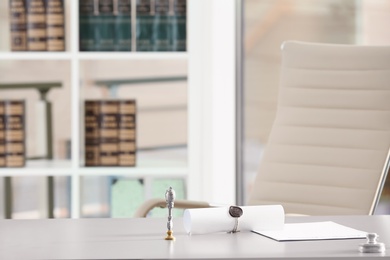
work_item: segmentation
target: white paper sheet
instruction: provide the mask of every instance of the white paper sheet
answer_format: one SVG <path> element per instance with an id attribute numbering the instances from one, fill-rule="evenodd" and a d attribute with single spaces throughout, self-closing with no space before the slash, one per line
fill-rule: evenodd
<path id="1" fill-rule="evenodd" d="M 236 220 L 229 215 L 229 207 L 219 207 L 217 208 L 185 209 L 183 219 L 184 226 L 187 233 L 196 234 L 202 234 L 218 232 L 230 232 L 234 227 Z M 241 207 L 243 210 L 243 214 L 239 219 L 238 230 L 245 231 L 250 231 L 254 229 L 263 230 L 273 230 L 282 229 L 284 224 L 284 208 L 280 205 L 266 205 L 262 206 L 245 206 Z"/>
<path id="2" fill-rule="evenodd" d="M 254 229 L 251 231 L 279 241 L 289 241 L 312 240 L 318 240 L 341 239 L 365 238 L 367 233 L 362 231 L 351 228 L 329 221 L 323 222 L 299 223 L 289 224 L 285 224 L 283 229 L 277 230 L 268 230 Z"/>

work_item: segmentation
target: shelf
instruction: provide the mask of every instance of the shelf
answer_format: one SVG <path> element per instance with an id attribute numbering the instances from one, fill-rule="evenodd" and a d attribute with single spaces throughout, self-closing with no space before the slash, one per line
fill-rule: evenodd
<path id="1" fill-rule="evenodd" d="M 167 59 L 175 59 L 184 60 L 188 58 L 187 52 L 79 52 L 77 55 L 80 60 L 108 60 L 112 59 L 119 60 L 129 60 L 148 59 L 152 60 Z"/>
<path id="2" fill-rule="evenodd" d="M 187 176 L 188 171 L 187 167 L 160 167 L 156 166 L 152 167 L 142 167 L 99 167 L 93 168 L 95 167 L 89 167 L 81 168 L 79 171 L 80 176 L 120 176 L 137 178 L 154 177 L 163 177 L 164 179 L 175 178 L 183 178 Z"/>
<path id="3" fill-rule="evenodd" d="M 76 53 L 66 52 L 0 52 L 0 60 L 71 60 L 73 56 L 80 60 L 133 60 L 144 59 L 155 60 L 174 59 L 185 60 L 188 56 L 187 52 L 80 52 Z"/>
<path id="4" fill-rule="evenodd" d="M 0 52 L 0 60 L 69 60 L 72 58 L 72 54 L 68 52 Z"/>
<path id="5" fill-rule="evenodd" d="M 115 175 L 131 177 L 139 178 L 148 177 L 162 177 L 166 178 L 175 177 L 185 177 L 188 172 L 188 166 L 186 160 L 168 158 L 162 159 L 151 158 L 147 153 L 140 152 L 137 159 L 137 167 L 81 167 L 79 170 L 80 175 L 85 176 L 102 176 Z"/>
<path id="6" fill-rule="evenodd" d="M 185 177 L 188 171 L 187 165 L 183 162 L 159 160 L 143 160 L 138 163 L 137 167 L 88 167 L 72 168 L 70 161 L 64 160 L 34 160 L 32 161 L 27 161 L 26 166 L 21 168 L 0 168 L 0 176 L 4 177 L 7 176 L 65 176 L 69 175 L 92 176 L 105 176 L 114 175 L 141 178 L 144 177 Z"/>
<path id="7" fill-rule="evenodd" d="M 26 166 L 21 168 L 0 168 L 0 176 L 58 176 L 62 176 L 71 175 L 72 173 L 71 165 L 71 161 L 67 160 L 32 160 L 26 162 Z"/>

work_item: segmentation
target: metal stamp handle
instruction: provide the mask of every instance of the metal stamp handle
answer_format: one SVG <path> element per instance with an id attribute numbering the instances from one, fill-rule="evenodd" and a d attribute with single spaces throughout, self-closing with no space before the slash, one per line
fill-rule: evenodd
<path id="1" fill-rule="evenodd" d="M 175 191 L 171 188 L 173 187 L 169 187 L 165 194 L 165 199 L 167 204 L 168 212 L 168 218 L 167 225 L 168 233 L 167 231 L 168 236 L 164 239 L 169 240 L 173 240 L 175 239 L 172 234 L 173 224 L 173 220 L 172 222 L 173 217 L 172 214 L 172 210 L 174 207 L 174 201 L 176 196 Z"/>

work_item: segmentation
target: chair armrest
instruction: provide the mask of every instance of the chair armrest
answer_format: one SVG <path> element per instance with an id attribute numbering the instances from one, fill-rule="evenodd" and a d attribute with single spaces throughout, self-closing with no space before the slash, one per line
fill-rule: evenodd
<path id="1" fill-rule="evenodd" d="M 167 206 L 166 203 L 165 199 L 156 198 L 145 201 L 137 210 L 133 216 L 137 218 L 142 217 L 146 217 L 149 211 L 156 207 L 164 208 Z M 174 203 L 174 208 L 186 209 L 189 208 L 205 208 L 212 207 L 209 203 L 201 201 L 179 200 L 175 200 Z"/>

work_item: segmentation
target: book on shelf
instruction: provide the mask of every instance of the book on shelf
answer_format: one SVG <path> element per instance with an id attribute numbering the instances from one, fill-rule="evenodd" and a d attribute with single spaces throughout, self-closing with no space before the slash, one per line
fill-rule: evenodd
<path id="1" fill-rule="evenodd" d="M 27 51 L 27 39 L 26 16 L 26 6 L 24 0 L 10 0 L 10 24 L 11 46 L 11 51 Z"/>
<path id="2" fill-rule="evenodd" d="M 85 102 L 85 118 L 84 116 L 85 122 L 85 166 L 98 166 L 100 162 L 99 144 L 98 120 L 99 110 L 99 101 L 90 100 Z"/>
<path id="3" fill-rule="evenodd" d="M 136 3 L 136 51 L 153 51 L 152 39 L 154 15 L 154 11 L 152 8 L 151 0 L 137 0 Z"/>
<path id="4" fill-rule="evenodd" d="M 135 100 L 119 100 L 119 116 L 118 125 L 119 129 L 118 136 L 119 156 L 118 165 L 123 166 L 135 166 L 136 162 L 136 154 L 135 156 L 136 150 L 136 104 Z"/>
<path id="5" fill-rule="evenodd" d="M 187 39 L 186 28 L 187 27 L 186 20 L 187 0 L 173 0 L 173 14 L 171 18 L 171 41 L 172 51 L 186 51 L 186 37 Z"/>
<path id="6" fill-rule="evenodd" d="M 147 185 L 148 186 L 148 196 L 146 196 L 144 180 L 142 179 L 134 179 L 122 178 L 114 178 L 111 184 L 110 194 L 111 202 L 110 212 L 111 217 L 116 218 L 133 217 L 140 205 L 147 199 L 154 198 L 158 198 L 166 192 L 167 187 L 173 187 L 176 193 L 176 199 L 185 199 L 186 190 L 184 178 L 153 178 L 152 183 Z M 148 213 L 148 217 L 164 217 L 166 214 L 166 209 L 158 208 L 154 208 Z M 184 210 L 182 209 L 174 208 L 171 214 L 175 217 L 182 217 Z M 127 202 L 131 199 L 132 203 Z M 150 191 L 152 195 L 149 195 Z"/>
<path id="7" fill-rule="evenodd" d="M 131 0 L 98 0 L 97 5 L 96 5 L 94 0 L 79 0 L 79 47 L 80 51 L 131 51 Z"/>
<path id="8" fill-rule="evenodd" d="M 148 51 L 186 51 L 186 0 L 135 0 L 135 17 L 131 16 L 132 11 L 131 0 L 79 0 L 79 47 L 80 51 L 131 51 L 133 47 L 137 51 L 143 52 Z M 135 22 L 135 32 L 132 31 L 132 22 Z M 135 37 L 135 46 L 132 45 L 132 37 Z"/>
<path id="9" fill-rule="evenodd" d="M 11 42 L 11 51 L 65 51 L 65 21 L 64 0 L 10 0 L 10 20 Z"/>
<path id="10" fill-rule="evenodd" d="M 143 179 L 115 178 L 112 183 L 110 189 L 110 197 L 111 201 L 110 206 L 110 217 L 117 218 L 123 218 L 134 217 L 134 214 L 141 205 L 145 200 L 145 190 L 144 183 Z M 131 200 L 131 203 L 128 201 Z"/>
<path id="11" fill-rule="evenodd" d="M 25 164 L 25 102 L 22 100 L 7 100 L 3 102 L 4 106 L 5 130 L 5 167 L 23 167 Z"/>
<path id="12" fill-rule="evenodd" d="M 170 23 L 171 22 L 170 17 L 170 0 L 154 0 L 154 10 L 153 33 L 153 40 L 152 44 L 153 48 L 153 51 L 171 51 L 172 49 L 170 43 L 171 28 Z"/>
<path id="13" fill-rule="evenodd" d="M 136 100 L 85 100 L 85 166 L 136 166 Z"/>
<path id="14" fill-rule="evenodd" d="M 152 192 L 152 198 L 158 198 L 162 196 L 159 194 L 165 194 L 167 187 L 172 187 L 175 191 L 175 199 L 182 200 L 186 199 L 186 193 L 185 180 L 181 178 L 154 178 L 152 182 L 151 188 Z M 148 217 L 164 217 L 166 214 L 166 209 L 158 208 L 157 207 L 148 212 Z M 184 210 L 179 208 L 174 208 L 172 211 L 172 217 L 182 217 Z"/>
<path id="15" fill-rule="evenodd" d="M 45 0 L 26 0 L 27 6 L 27 49 L 30 51 L 46 51 L 46 15 Z"/>
<path id="16" fill-rule="evenodd" d="M 5 155 L 6 157 L 5 142 L 5 106 L 4 101 L 0 101 L 0 167 L 4 167 L 6 166 Z"/>
<path id="17" fill-rule="evenodd" d="M 115 19 L 115 51 L 131 51 L 131 41 L 132 37 L 131 36 L 132 32 L 131 27 L 131 0 L 116 0 L 116 7 L 117 13 Z"/>
<path id="18" fill-rule="evenodd" d="M 119 109 L 118 102 L 113 100 L 101 100 L 100 105 L 98 120 L 99 142 L 99 148 L 100 166 L 118 166 L 118 154 L 119 150 L 118 143 L 118 119 Z"/>
<path id="19" fill-rule="evenodd" d="M 95 5 L 94 0 L 79 0 L 79 47 L 80 51 L 96 51 L 97 29 L 97 9 Z"/>
<path id="20" fill-rule="evenodd" d="M 97 16 L 98 21 L 97 25 L 97 35 L 96 46 L 98 51 L 115 51 L 115 27 L 114 4 L 114 0 L 98 0 L 98 18 Z"/>
<path id="21" fill-rule="evenodd" d="M 46 0 L 46 19 L 47 23 L 46 27 L 47 31 L 47 51 L 65 51 L 65 20 L 64 13 L 65 15 L 64 6 L 64 0 Z"/>

